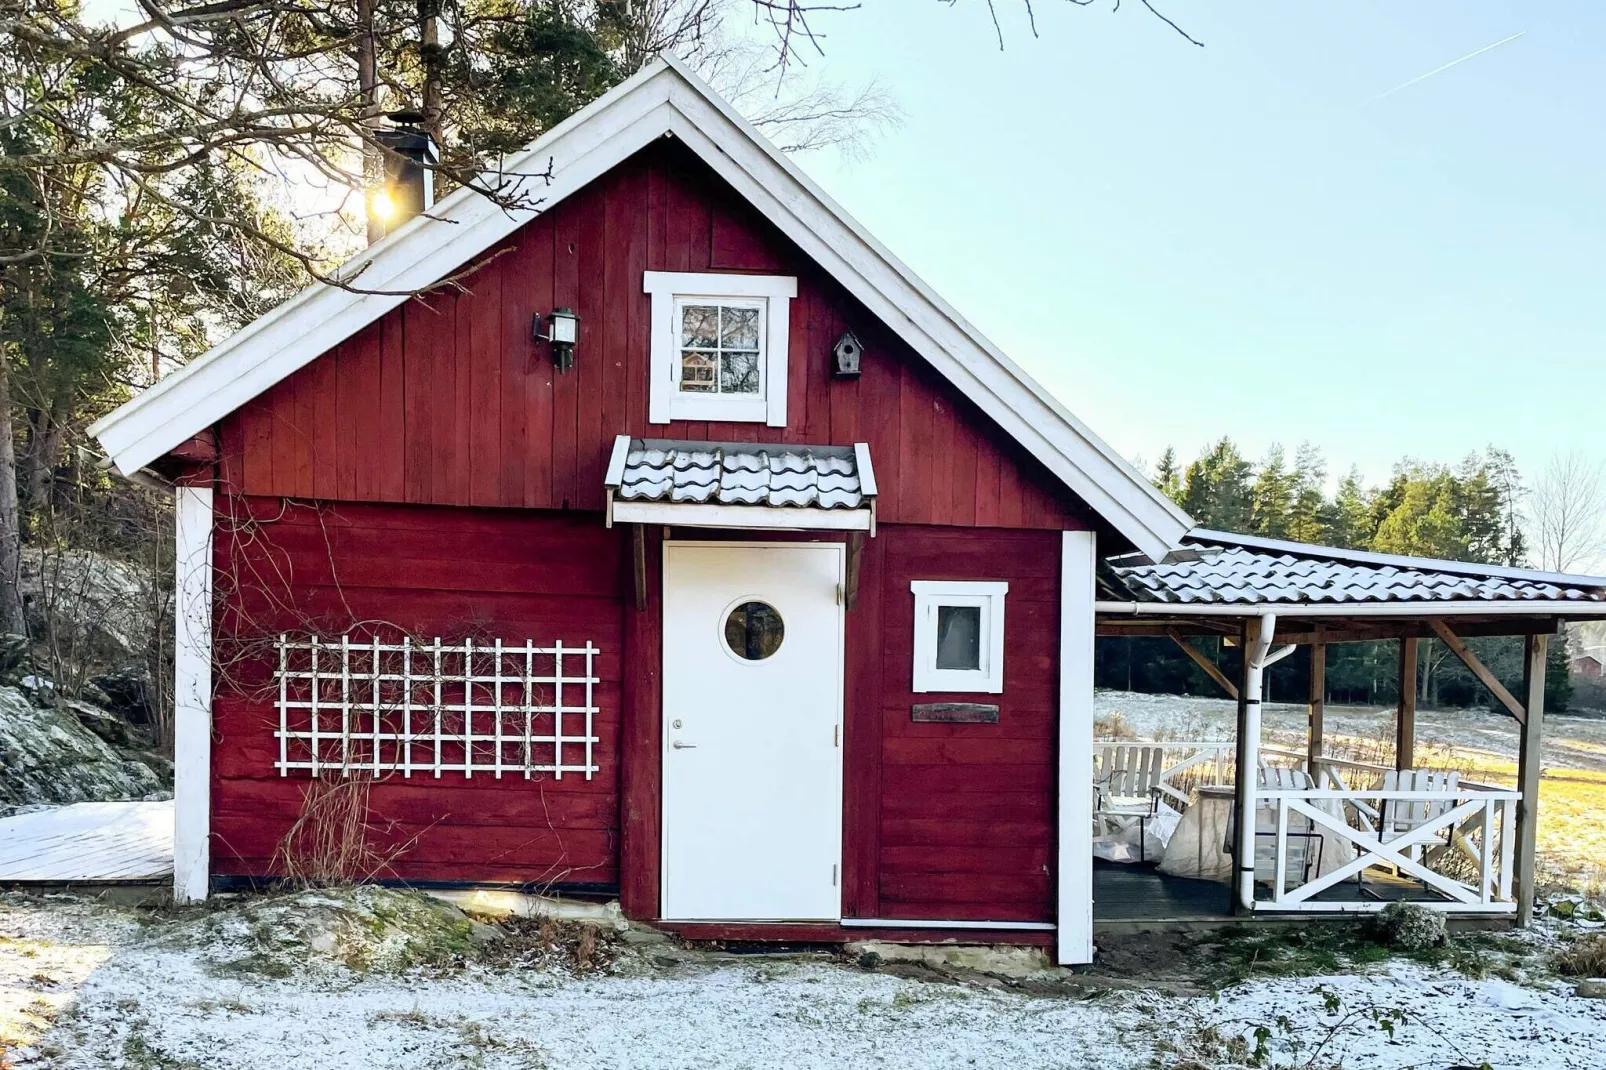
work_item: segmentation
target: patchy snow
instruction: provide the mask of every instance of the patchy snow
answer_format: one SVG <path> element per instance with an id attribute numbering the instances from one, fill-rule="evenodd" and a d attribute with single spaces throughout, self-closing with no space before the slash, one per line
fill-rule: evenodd
<path id="1" fill-rule="evenodd" d="M 1272 1027 L 1271 1052 L 1286 1065 L 1327 1038 L 1323 1053 L 1349 1067 L 1446 1066 L 1487 1061 L 1501 1070 L 1596 1070 L 1606 1064 L 1606 1001 L 1573 998 L 1569 986 L 1529 987 L 1398 962 L 1369 974 L 1253 982 L 1228 989 L 1218 1001 L 1131 988 L 1033 996 L 1011 988 L 912 980 L 806 957 L 749 959 L 679 952 L 662 943 L 631 947 L 604 973 L 576 974 L 560 967 L 351 969 L 351 940 L 394 946 L 409 925 L 389 902 L 374 899 L 348 910 L 339 896 L 229 903 L 141 926 L 121 912 L 78 902 L 0 899 L 0 1038 L 17 1068 L 153 1067 L 274 1068 L 472 1066 L 609 1070 L 786 1066 L 790 1070 L 884 1066 L 919 1068 L 1130 1068 L 1179 1065 L 1210 1035 L 1253 1038 L 1257 1026 Z M 39 995 L 45 973 L 58 1006 L 76 990 L 76 1004 L 41 1041 L 39 1016 L 19 1027 L 14 1010 Z M 1405 1018 L 1391 1038 L 1371 1020 L 1366 1008 L 1402 1008 Z M 323 941 L 307 912 L 328 911 L 339 941 Z M 1324 990 L 1341 1000 L 1336 1016 L 1323 998 Z M 1226 1056 L 1200 1065 L 1239 1065 Z"/>
<path id="2" fill-rule="evenodd" d="M 1100 719 L 1119 714 L 1141 738 L 1201 741 L 1234 739 L 1237 702 L 1223 698 L 1099 690 L 1096 694 L 1095 711 Z M 1518 747 L 1517 725 L 1509 716 L 1486 709 L 1419 709 L 1417 713 L 1417 745 L 1516 761 Z M 1545 715 L 1545 764 L 1606 771 L 1606 717 L 1559 714 Z M 1364 740 L 1393 740 L 1395 707 L 1329 704 L 1324 709 L 1326 735 Z M 1304 703 L 1269 702 L 1262 706 L 1263 721 L 1268 737 L 1283 745 L 1305 740 L 1308 708 Z"/>

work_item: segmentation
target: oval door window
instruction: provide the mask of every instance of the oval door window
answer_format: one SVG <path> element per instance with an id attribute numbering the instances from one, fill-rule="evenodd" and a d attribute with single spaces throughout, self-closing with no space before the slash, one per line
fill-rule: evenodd
<path id="1" fill-rule="evenodd" d="M 774 607 L 762 601 L 746 601 L 734 607 L 727 616 L 724 626 L 725 641 L 731 652 L 744 660 L 758 661 L 768 658 L 778 650 L 784 638 L 784 624 L 780 615 Z"/>

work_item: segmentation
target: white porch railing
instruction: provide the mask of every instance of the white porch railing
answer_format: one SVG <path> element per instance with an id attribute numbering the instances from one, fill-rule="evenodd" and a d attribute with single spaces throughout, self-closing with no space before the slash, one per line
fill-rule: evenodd
<path id="1" fill-rule="evenodd" d="M 1514 913 L 1517 907 L 1511 891 L 1518 791 L 1464 784 L 1449 790 L 1258 789 L 1255 794 L 1257 814 L 1270 814 L 1275 841 L 1270 899 L 1256 899 L 1255 910 L 1271 912 L 1372 912 L 1387 905 L 1383 898 L 1368 897 L 1359 883 L 1354 896 L 1315 898 L 1376 867 L 1391 869 L 1401 877 L 1414 878 L 1443 899 L 1433 905 L 1451 913 Z M 1315 835 L 1339 849 L 1354 851 L 1355 858 L 1317 875 L 1290 871 L 1290 839 Z M 1404 812 L 1413 815 L 1406 822 L 1387 815 Z"/>

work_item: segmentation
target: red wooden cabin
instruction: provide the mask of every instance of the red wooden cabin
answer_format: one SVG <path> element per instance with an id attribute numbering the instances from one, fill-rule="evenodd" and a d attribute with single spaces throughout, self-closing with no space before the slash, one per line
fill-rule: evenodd
<path id="1" fill-rule="evenodd" d="M 1090 955 L 1089 800 L 1094 547 L 1163 556 L 1187 531 L 1188 520 L 938 299 L 695 78 L 661 60 L 535 143 L 521 162 L 554 165 L 539 211 L 511 215 L 462 190 L 365 252 L 358 287 L 400 292 L 460 278 L 419 298 L 314 287 L 130 402 L 94 429 L 122 471 L 158 470 L 179 483 L 180 585 L 177 889 L 193 900 L 218 882 L 283 874 L 288 837 L 314 785 L 365 784 L 373 877 L 420 883 L 498 884 L 619 897 L 626 914 L 697 934 L 838 937 L 872 931 L 1049 942 L 1057 925 L 1064 962 Z"/>

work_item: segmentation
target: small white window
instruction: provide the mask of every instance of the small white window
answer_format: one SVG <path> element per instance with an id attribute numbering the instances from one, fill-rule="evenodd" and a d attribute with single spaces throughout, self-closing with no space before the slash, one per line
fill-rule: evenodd
<path id="1" fill-rule="evenodd" d="M 785 427 L 790 300 L 797 294 L 794 277 L 660 272 L 644 272 L 644 291 L 652 296 L 650 359 L 649 421 L 664 424 L 674 420 L 707 420 L 762 423 Z"/>
<path id="2" fill-rule="evenodd" d="M 1003 689 L 1004 629 L 1007 582 L 925 581 L 910 582 L 915 602 L 913 688 L 914 692 L 968 692 L 1001 693 Z"/>

